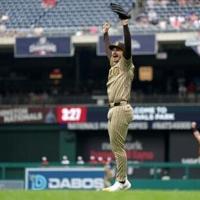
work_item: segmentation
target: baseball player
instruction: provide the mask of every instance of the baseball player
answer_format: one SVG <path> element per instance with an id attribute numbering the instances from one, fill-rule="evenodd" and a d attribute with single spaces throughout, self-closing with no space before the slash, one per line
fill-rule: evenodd
<path id="1" fill-rule="evenodd" d="M 125 148 L 125 142 L 128 130 L 128 124 L 132 121 L 133 117 L 133 110 L 130 104 L 129 104 L 131 88 L 131 84 L 134 76 L 134 66 L 132 62 L 131 49 L 131 37 L 128 25 L 128 19 L 121 19 L 124 35 L 124 43 L 118 42 L 110 45 L 108 32 L 111 25 L 107 22 L 103 25 L 104 40 L 106 53 L 110 63 L 110 67 L 108 76 L 107 87 L 107 91 L 109 103 L 108 120 L 108 130 L 111 147 L 113 153 L 115 157 L 116 163 L 116 179 L 115 183 L 111 186 L 103 189 L 103 191 L 107 191 L 111 192 L 130 189 L 131 185 L 127 178 L 127 160 Z"/>
<path id="2" fill-rule="evenodd" d="M 193 134 L 199 144 L 199 158 L 200 156 L 200 133 L 197 127 L 197 123 L 196 122 L 192 122 L 192 126 Z"/>

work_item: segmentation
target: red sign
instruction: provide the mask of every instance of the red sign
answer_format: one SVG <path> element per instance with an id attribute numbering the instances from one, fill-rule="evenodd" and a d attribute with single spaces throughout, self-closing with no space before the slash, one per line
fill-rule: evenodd
<path id="1" fill-rule="evenodd" d="M 56 0 L 43 0 L 42 2 L 44 6 L 50 7 L 54 7 L 56 4 Z"/>
<path id="2" fill-rule="evenodd" d="M 56 111 L 57 115 L 57 119 L 58 123 L 62 123 L 75 122 L 85 122 L 86 120 L 87 112 L 87 108 L 85 107 L 76 107 L 78 106 L 72 107 L 68 106 L 64 107 L 63 106 L 61 107 L 57 107 Z"/>

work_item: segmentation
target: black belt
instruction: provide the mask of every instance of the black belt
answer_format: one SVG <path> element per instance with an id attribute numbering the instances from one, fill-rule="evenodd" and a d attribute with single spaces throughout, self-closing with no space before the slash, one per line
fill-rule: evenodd
<path id="1" fill-rule="evenodd" d="M 121 102 L 109 103 L 109 107 L 111 107 L 109 108 L 122 105 L 122 102 L 126 102 L 124 101 Z M 127 101 L 126 103 L 128 103 Z"/>
<path id="2" fill-rule="evenodd" d="M 117 106 L 121 105 L 120 102 L 116 102 L 118 103 L 114 103 L 113 106 Z"/>

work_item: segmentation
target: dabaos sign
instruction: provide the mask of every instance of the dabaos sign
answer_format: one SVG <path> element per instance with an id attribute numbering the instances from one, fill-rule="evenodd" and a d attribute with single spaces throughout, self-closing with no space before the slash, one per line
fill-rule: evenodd
<path id="1" fill-rule="evenodd" d="M 48 181 L 48 188 L 53 189 L 62 189 L 66 188 L 77 189 L 89 189 L 96 188 L 94 189 L 102 188 L 103 184 L 102 186 L 103 183 L 101 178 L 74 178 L 68 179 L 70 178 L 64 178 L 60 180 L 59 178 L 50 178 Z"/>
<path id="2" fill-rule="evenodd" d="M 85 107 L 71 107 L 67 106 L 65 107 L 57 107 L 57 119 L 58 123 L 79 122 L 84 122 L 86 121 L 87 113 L 87 108 Z"/>
<path id="3" fill-rule="evenodd" d="M 28 168 L 27 170 L 26 168 L 25 184 L 25 188 L 28 189 L 34 190 L 55 189 L 102 189 L 104 186 L 104 169 L 102 168 L 67 168 L 69 169 L 61 168 Z"/>

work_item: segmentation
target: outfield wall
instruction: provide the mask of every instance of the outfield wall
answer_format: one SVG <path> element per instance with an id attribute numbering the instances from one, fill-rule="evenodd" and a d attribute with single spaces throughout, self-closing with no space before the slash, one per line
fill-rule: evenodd
<path id="1" fill-rule="evenodd" d="M 105 169 L 103 165 L 93 165 L 89 164 L 81 165 L 76 165 L 62 166 L 58 163 L 53 163 L 47 167 L 41 167 L 40 163 L 4 163 L 0 165 L 0 170 L 4 172 L 3 177 L 1 173 L 3 180 L 0 181 L 1 189 L 17 189 L 22 188 L 33 190 L 56 190 L 60 189 L 67 190 L 65 189 L 92 190 L 101 190 L 104 186 L 104 177 L 106 177 Z M 168 169 L 169 171 L 174 168 L 183 169 L 185 173 L 184 178 L 176 179 L 169 177 L 170 176 L 161 177 L 156 174 L 150 178 L 137 178 L 128 176 L 130 181 L 131 181 L 133 189 L 169 189 L 192 190 L 199 190 L 200 186 L 200 179 L 194 179 L 190 178 L 190 173 L 192 169 L 196 169 L 200 170 L 200 165 L 198 164 L 165 163 L 129 163 L 128 166 L 138 170 L 147 169 L 155 169 L 156 171 L 159 169 Z M 18 181 L 10 180 L 6 180 L 9 174 L 9 170 L 7 170 L 12 168 L 14 170 L 20 169 L 22 176 L 18 177 Z M 112 183 L 115 179 L 108 179 Z M 137 173 L 135 171 L 135 176 Z"/>
<path id="2" fill-rule="evenodd" d="M 113 157 L 109 143 L 106 119 L 107 107 L 99 106 L 85 106 L 87 105 L 75 106 L 70 105 L 64 106 L 59 105 L 52 107 L 42 107 L 38 106 L 24 107 L 6 107 L 0 108 L 0 161 L 1 159 L 0 176 L 0 180 L 20 180 L 24 178 L 24 167 L 32 167 L 32 164 L 25 166 L 19 163 L 28 162 L 36 162 L 35 167 L 40 167 L 41 156 L 47 156 L 51 165 L 58 165 L 63 155 L 67 155 L 72 164 L 74 164 L 78 155 L 83 156 L 84 160 L 88 163 L 90 155 L 101 156 L 105 159 L 110 156 Z M 187 180 L 191 180 L 194 188 L 196 183 L 200 178 L 200 168 L 191 167 L 194 165 L 199 165 L 200 161 L 198 158 L 198 145 L 192 134 L 191 127 L 191 122 L 194 120 L 198 122 L 199 118 L 199 106 L 135 106 L 135 121 L 131 123 L 127 140 L 127 155 L 129 163 L 128 174 L 131 180 L 135 181 L 135 187 L 141 188 L 144 182 L 147 178 L 146 186 L 149 186 L 149 181 L 156 179 L 155 183 L 151 185 L 160 186 L 159 182 L 166 171 L 172 180 L 178 180 L 184 183 L 182 187 L 190 187 L 186 184 L 191 184 Z M 155 165 L 139 167 L 131 165 L 134 163 L 159 163 L 164 163 L 164 166 L 159 165 Z M 190 166 L 185 168 L 176 166 L 172 168 L 165 163 L 175 163 L 173 162 Z M 163 187 L 168 187 L 167 183 L 163 183 Z"/>

